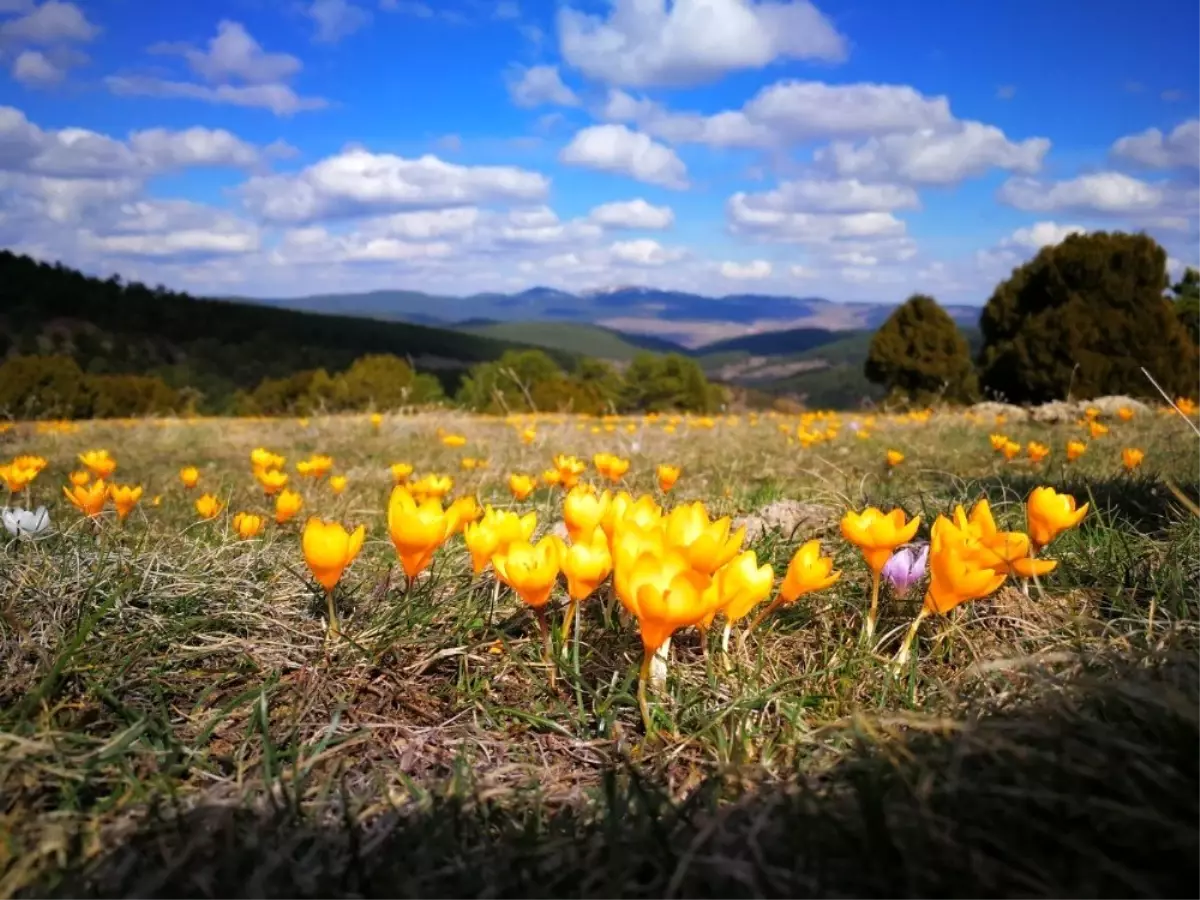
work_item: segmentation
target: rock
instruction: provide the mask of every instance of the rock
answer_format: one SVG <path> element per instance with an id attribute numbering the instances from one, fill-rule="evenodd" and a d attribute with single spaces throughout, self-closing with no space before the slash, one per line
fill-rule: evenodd
<path id="1" fill-rule="evenodd" d="M 969 411 L 983 419 L 993 419 L 997 416 L 1004 416 L 1007 422 L 1020 422 L 1029 419 L 1029 411 L 1021 407 L 1009 404 L 989 401 L 978 403 L 972 406 Z"/>
<path id="2" fill-rule="evenodd" d="M 1083 407 L 1076 403 L 1061 401 L 1053 401 L 1034 408 L 1031 414 L 1034 421 L 1044 424 L 1069 423 L 1077 421 L 1083 414 Z"/>
<path id="3" fill-rule="evenodd" d="M 829 522 L 832 516 L 830 508 L 816 504 L 803 503 L 796 500 L 786 499 L 773 502 L 763 507 L 755 513 L 734 519 L 733 524 L 734 528 L 745 526 L 747 544 L 756 541 L 769 531 L 779 531 L 785 537 L 789 539 L 798 534 L 802 535 L 820 528 Z"/>
<path id="4" fill-rule="evenodd" d="M 1093 407 L 1099 410 L 1102 417 L 1107 418 L 1116 418 L 1120 409 L 1125 406 L 1136 414 L 1143 414 L 1151 411 L 1150 407 L 1140 401 L 1127 396 L 1115 395 L 1096 398 L 1083 404 L 1081 408 Z"/>

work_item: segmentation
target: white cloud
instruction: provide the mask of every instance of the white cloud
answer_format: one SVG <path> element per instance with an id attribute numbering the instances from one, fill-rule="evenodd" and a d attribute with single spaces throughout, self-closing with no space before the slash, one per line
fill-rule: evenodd
<path id="1" fill-rule="evenodd" d="M 795 211 L 763 198 L 769 196 L 738 192 L 731 197 L 727 204 L 727 215 L 733 232 L 759 236 L 773 240 L 809 243 L 822 243 L 844 239 L 864 239 L 903 237 L 906 231 L 905 223 L 887 211 L 873 211 L 838 214 Z"/>
<path id="2" fill-rule="evenodd" d="M 953 126 L 955 122 L 946 97 L 926 97 L 910 86 L 863 83 L 835 85 L 811 81 L 782 80 L 762 89 L 739 110 L 729 110 L 710 115 L 669 111 L 658 103 L 611 89 L 599 116 L 614 121 L 632 122 L 648 134 L 675 143 L 697 143 L 721 147 L 781 148 L 817 139 L 854 138 Z"/>
<path id="3" fill-rule="evenodd" d="M 561 58 L 591 78 L 613 84 L 641 86 L 688 85 L 712 81 L 731 71 L 762 68 L 778 59 L 817 59 L 840 62 L 847 54 L 846 42 L 830 21 L 811 3 L 806 0 L 766 0 L 611 0 L 612 11 L 606 20 L 565 6 L 557 15 Z"/>
<path id="4" fill-rule="evenodd" d="M 681 248 L 667 248 L 652 239 L 640 239 L 613 243 L 609 249 L 610 256 L 616 262 L 639 266 L 659 266 L 682 259 L 686 254 Z"/>
<path id="5" fill-rule="evenodd" d="M 514 20 L 520 17 L 520 9 L 518 4 L 512 0 L 501 0 L 493 6 L 492 19 L 503 20 Z"/>
<path id="6" fill-rule="evenodd" d="M 240 80 L 252 84 L 265 84 L 283 81 L 298 73 L 303 66 L 297 57 L 284 53 L 269 53 L 250 35 L 242 24 L 231 20 L 221 20 L 217 27 L 217 34 L 209 40 L 206 51 L 184 45 L 158 44 L 151 51 L 163 54 L 177 53 L 183 56 L 193 71 L 210 82 L 221 83 L 231 80 Z"/>
<path id="7" fill-rule="evenodd" d="M 670 228 L 674 221 L 674 214 L 670 207 L 652 205 L 640 197 L 630 201 L 611 202 L 600 205 L 592 209 L 588 216 L 590 220 L 603 227 L 648 230 L 662 230 Z"/>
<path id="8" fill-rule="evenodd" d="M 626 175 L 640 181 L 677 189 L 687 188 L 687 173 L 685 164 L 672 149 L 654 141 L 647 135 L 632 131 L 623 125 L 609 125 L 592 126 L 579 131 L 559 155 L 560 162 Z"/>
<path id="9" fill-rule="evenodd" d="M 1002 246 L 1011 246 L 1036 251 L 1043 247 L 1056 245 L 1072 234 L 1085 233 L 1087 229 L 1079 225 L 1066 225 L 1048 221 L 1043 221 L 1027 227 L 1017 229 L 1010 237 L 1002 241 Z"/>
<path id="10" fill-rule="evenodd" d="M 14 79 L 28 87 L 43 87 L 56 84 L 62 81 L 66 73 L 64 69 L 56 65 L 41 52 L 33 50 L 25 50 L 17 55 L 11 68 L 11 73 Z"/>
<path id="11" fill-rule="evenodd" d="M 728 261 L 721 263 L 719 269 L 720 274 L 727 279 L 738 280 L 763 280 L 772 274 L 773 268 L 770 262 L 763 260 L 755 260 L 744 264 Z"/>
<path id="12" fill-rule="evenodd" d="M 108 255 L 190 259 L 251 253 L 260 248 L 259 231 L 254 225 L 225 212 L 185 200 L 144 200 L 121 205 L 111 217 L 102 217 L 101 223 L 81 232 L 81 242 L 85 250 Z"/>
<path id="13" fill-rule="evenodd" d="M 571 89 L 563 83 L 557 67 L 552 65 L 540 65 L 512 72 L 508 79 L 508 89 L 513 102 L 518 106 L 528 108 L 542 105 L 575 106 L 579 104 L 579 99 Z"/>
<path id="14" fill-rule="evenodd" d="M 288 116 L 300 111 L 320 109 L 328 105 L 324 99 L 316 97 L 300 97 L 288 86 L 283 84 L 237 85 L 223 85 L 213 86 L 141 76 L 108 76 L 104 82 L 111 92 L 120 96 L 146 96 L 198 100 L 210 103 L 267 109 L 280 116 Z"/>
<path id="15" fill-rule="evenodd" d="M 494 229 L 492 236 L 498 243 L 528 246 L 587 241 L 599 237 L 603 231 L 597 224 L 580 220 L 562 222 L 554 211 L 545 205 L 526 209 L 518 209 L 510 211 L 503 222 Z"/>
<path id="16" fill-rule="evenodd" d="M 263 152 L 226 131 L 196 127 L 180 131 L 152 129 L 131 133 L 128 142 L 80 128 L 67 128 L 56 131 L 47 131 L 30 122 L 21 111 L 11 107 L 0 107 L 0 169 L 61 178 L 86 178 L 145 177 L 165 171 L 200 166 L 252 167 L 260 161 Z"/>
<path id="17" fill-rule="evenodd" d="M 89 42 L 99 33 L 99 29 L 88 21 L 82 10 L 73 3 L 56 0 L 48 0 L 19 17 L 0 24 L 0 37 L 21 42 L 47 45 L 65 42 Z"/>
<path id="18" fill-rule="evenodd" d="M 1037 212 L 1064 211 L 1120 215 L 1146 213 L 1157 210 L 1164 204 L 1164 193 L 1162 187 L 1116 172 L 1102 172 L 1080 176 L 1066 181 L 1044 182 L 1029 178 L 1011 178 L 1001 186 L 997 197 L 1003 202 L 1018 209 Z"/>
<path id="19" fill-rule="evenodd" d="M 757 194 L 738 194 L 747 206 L 764 211 L 791 212 L 856 213 L 918 208 L 920 204 L 917 192 L 910 187 L 885 183 L 867 184 L 855 179 L 834 180 L 804 179 L 783 182 L 773 190 Z"/>
<path id="20" fill-rule="evenodd" d="M 161 43 L 149 48 L 152 54 L 181 56 L 195 74 L 207 83 L 199 83 L 155 76 L 135 75 L 112 75 L 104 80 L 111 93 L 122 96 L 149 96 L 177 99 L 192 99 L 210 103 L 269 109 L 277 115 L 286 116 L 300 111 L 318 109 L 329 105 L 323 98 L 299 96 L 286 82 L 301 70 L 302 64 L 298 58 L 289 54 L 266 52 L 238 21 L 222 20 L 204 51 L 187 44 Z"/>
<path id="21" fill-rule="evenodd" d="M 367 25 L 370 21 L 370 14 L 361 8 L 344 0 L 314 0 L 304 11 L 313 22 L 316 29 L 313 39 L 320 43 L 336 43 Z"/>
<path id="22" fill-rule="evenodd" d="M 1122 137 L 1114 143 L 1111 152 L 1114 157 L 1134 164 L 1153 169 L 1200 168 L 1200 119 L 1190 119 L 1180 124 L 1166 135 L 1157 128 L 1151 128 L 1138 134 Z"/>
<path id="23" fill-rule="evenodd" d="M 411 160 L 391 154 L 377 154 L 361 149 L 351 149 L 322 160 L 297 173 L 252 177 L 240 190 L 249 209 L 267 220 L 297 223 L 395 209 L 468 205 L 494 200 L 534 201 L 542 199 L 548 191 L 549 181 L 539 173 L 508 166 L 464 166 L 448 163 L 430 154 Z"/>
<path id="24" fill-rule="evenodd" d="M 945 185 L 980 176 L 994 168 L 1026 174 L 1037 173 L 1051 142 L 1045 138 L 1032 138 L 1017 142 L 1010 141 L 999 128 L 977 122 L 958 122 L 953 128 L 942 130 L 929 128 L 871 138 L 857 146 L 841 141 L 816 151 L 815 161 L 840 175 L 873 178 L 895 178 L 918 184 Z"/>

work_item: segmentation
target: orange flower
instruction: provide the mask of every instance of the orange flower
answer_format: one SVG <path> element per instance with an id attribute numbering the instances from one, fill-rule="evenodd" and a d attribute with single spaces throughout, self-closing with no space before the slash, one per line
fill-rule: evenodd
<path id="1" fill-rule="evenodd" d="M 296 467 L 298 473 L 303 476 L 319 479 L 323 477 L 332 469 L 333 463 L 332 457 L 324 454 L 315 454 L 308 459 L 297 462 Z"/>
<path id="2" fill-rule="evenodd" d="M 347 566 L 354 560 L 361 550 L 365 539 L 365 526 L 361 525 L 351 533 L 338 522 L 327 522 L 312 516 L 307 520 L 301 536 L 301 547 L 307 564 L 315 579 L 326 591 L 328 607 L 328 635 L 335 638 L 340 633 L 336 611 L 333 600 L 333 592 Z"/>
<path id="3" fill-rule="evenodd" d="M 1027 454 L 1033 464 L 1038 464 L 1050 454 L 1050 450 L 1046 445 L 1036 442 L 1029 442 L 1026 449 Z"/>
<path id="4" fill-rule="evenodd" d="M 1038 487 L 1032 491 L 1027 501 L 1027 515 L 1028 533 L 1035 547 L 1040 548 L 1048 545 L 1061 533 L 1078 525 L 1086 515 L 1089 505 L 1086 503 L 1077 508 L 1075 497 L 1068 494 L 1058 494 L 1052 487 Z"/>
<path id="5" fill-rule="evenodd" d="M 606 491 L 598 495 L 581 486 L 570 489 L 564 498 L 563 505 L 564 523 L 572 542 L 592 533 L 593 529 L 602 523 L 609 512 L 612 496 Z"/>
<path id="6" fill-rule="evenodd" d="M 275 503 L 275 518 L 277 525 L 282 525 L 289 521 L 299 512 L 303 505 L 303 497 L 297 492 L 289 490 L 284 490 L 277 497 Z"/>
<path id="7" fill-rule="evenodd" d="M 80 462 L 97 478 L 106 479 L 111 476 L 117 466 L 116 461 L 112 458 L 107 450 L 91 450 L 79 455 Z"/>
<path id="8" fill-rule="evenodd" d="M 17 493 L 24 490 L 38 475 L 38 469 L 13 463 L 9 465 L 0 466 L 0 478 L 10 492 Z"/>
<path id="9" fill-rule="evenodd" d="M 1127 471 L 1131 472 L 1138 468 L 1142 463 L 1145 455 L 1143 450 L 1136 448 L 1128 447 L 1123 449 L 1122 454 L 1122 459 L 1124 467 Z"/>
<path id="10" fill-rule="evenodd" d="M 449 523 L 448 534 L 456 534 L 462 531 L 467 524 L 477 521 L 483 512 L 472 494 L 455 499 L 446 510 Z"/>
<path id="11" fill-rule="evenodd" d="M 560 541 L 552 535 L 546 535 L 535 546 L 523 540 L 510 544 L 504 551 L 496 553 L 491 560 L 498 578 L 513 589 L 528 606 L 539 609 L 546 605 L 560 570 Z"/>
<path id="12" fill-rule="evenodd" d="M 1001 449 L 1002 454 L 1004 455 L 1005 459 L 1010 461 L 1020 454 L 1022 448 L 1019 443 L 1012 441 L 1007 441 Z"/>
<path id="13" fill-rule="evenodd" d="M 541 480 L 548 486 L 553 486 L 560 485 L 562 481 L 561 474 L 557 468 L 553 468 L 542 471 Z"/>
<path id="14" fill-rule="evenodd" d="M 554 466 L 558 470 L 560 482 L 564 489 L 569 490 L 577 484 L 579 478 L 586 469 L 586 463 L 573 456 L 558 454 L 553 459 Z"/>
<path id="15" fill-rule="evenodd" d="M 449 448 L 459 448 L 465 445 L 467 441 L 465 436 L 454 434 L 443 434 L 440 439 L 442 444 Z"/>
<path id="16" fill-rule="evenodd" d="M 902 463 L 905 457 L 901 452 L 891 449 L 889 449 L 886 454 L 886 462 L 889 467 L 894 467 Z"/>
<path id="17" fill-rule="evenodd" d="M 72 485 L 77 486 L 82 486 L 87 484 L 91 477 L 90 472 L 84 471 L 75 471 L 70 473 L 69 479 Z"/>
<path id="18" fill-rule="evenodd" d="M 108 499 L 108 491 L 107 486 L 101 478 L 89 485 L 75 485 L 70 488 L 64 487 L 64 494 L 71 503 L 75 506 L 87 517 L 92 518 L 98 516 L 102 511 Z"/>
<path id="19" fill-rule="evenodd" d="M 612 558 L 606 535 L 600 527 L 594 527 L 591 535 L 571 544 L 566 550 L 561 561 L 561 568 L 567 579 L 568 587 L 568 595 L 573 603 L 582 600 L 591 595 L 608 576 L 612 568 Z"/>
<path id="20" fill-rule="evenodd" d="M 126 485 L 112 485 L 109 489 L 110 495 L 117 513 L 119 521 L 124 521 L 142 496 L 143 490 L 141 486 L 134 487 Z"/>
<path id="21" fill-rule="evenodd" d="M 436 475 L 432 474 L 424 476 L 407 489 L 418 502 L 430 499 L 440 500 L 452 490 L 454 480 L 447 475 Z"/>
<path id="22" fill-rule="evenodd" d="M 666 518 L 665 527 L 666 545 L 682 552 L 692 568 L 706 575 L 711 575 L 737 555 L 744 540 L 745 530 L 744 525 L 730 536 L 731 520 L 728 516 L 710 522 L 706 507 L 701 501 L 674 508 Z"/>
<path id="23" fill-rule="evenodd" d="M 593 463 L 601 476 L 615 483 L 621 480 L 630 467 L 630 461 L 607 453 L 600 453 L 593 456 Z"/>
<path id="24" fill-rule="evenodd" d="M 1133 409 L 1126 406 L 1122 406 L 1117 410 L 1117 415 L 1123 422 L 1127 422 L 1133 419 L 1135 414 Z"/>
<path id="25" fill-rule="evenodd" d="M 1097 421 L 1091 420 L 1088 424 L 1090 434 L 1093 439 L 1097 439 L 1108 434 L 1109 428 L 1105 425 Z"/>
<path id="26" fill-rule="evenodd" d="M 522 517 L 510 511 L 497 511 L 488 505 L 480 522 L 467 525 L 464 530 L 464 541 L 472 557 L 473 571 L 475 575 L 481 574 L 496 553 L 501 552 L 516 541 L 528 541 L 536 527 L 536 513 L 531 512 Z"/>
<path id="27" fill-rule="evenodd" d="M 195 488 L 200 479 L 200 471 L 194 466 L 188 466 L 181 469 L 179 473 L 180 480 L 187 489 Z"/>
<path id="28" fill-rule="evenodd" d="M 867 638 L 873 637 L 878 614 L 878 601 L 881 571 L 896 548 L 912 540 L 921 521 L 919 515 L 906 523 L 906 512 L 897 508 L 886 514 L 874 507 L 869 507 L 861 513 L 848 511 L 842 519 L 841 528 L 843 536 L 860 549 L 872 573 L 870 607 L 864 625 L 864 631 Z"/>
<path id="29" fill-rule="evenodd" d="M 433 554 L 452 532 L 455 522 L 443 509 L 439 499 L 429 498 L 420 503 L 402 486 L 395 486 L 390 495 L 387 514 L 388 531 L 404 570 L 410 582 L 432 562 Z"/>
<path id="30" fill-rule="evenodd" d="M 402 462 L 395 462 L 390 467 L 394 485 L 401 485 L 407 482 L 413 471 L 413 465 Z"/>
<path id="31" fill-rule="evenodd" d="M 234 516 L 232 523 L 233 530 L 243 539 L 250 539 L 258 535 L 263 529 L 265 522 L 264 517 L 244 512 L 240 512 Z"/>
<path id="32" fill-rule="evenodd" d="M 287 483 L 289 477 L 287 473 L 277 469 L 261 469 L 256 472 L 256 477 L 265 494 L 269 496 L 277 494 Z"/>
<path id="33" fill-rule="evenodd" d="M 660 490 L 665 493 L 670 491 L 676 483 L 681 474 L 681 467 L 665 464 L 659 464 L 656 469 L 656 474 Z"/>
<path id="34" fill-rule="evenodd" d="M 343 475 L 334 475 L 336 476 L 331 476 L 328 483 L 334 495 L 340 495 L 344 490 L 347 485 L 347 477 Z"/>
<path id="35" fill-rule="evenodd" d="M 715 573 L 710 589 L 716 591 L 719 602 L 702 623 L 705 628 L 709 627 L 717 612 L 721 612 L 729 624 L 736 624 L 751 612 L 753 608 L 769 596 L 774 585 L 774 570 L 770 564 L 758 565 L 756 553 L 751 550 L 738 554 Z"/>
<path id="36" fill-rule="evenodd" d="M 1078 440 L 1070 440 L 1066 446 L 1067 462 L 1075 462 L 1086 452 L 1087 446 L 1085 442 Z"/>
<path id="37" fill-rule="evenodd" d="M 803 595 L 828 588 L 838 581 L 842 572 L 833 569 L 833 558 L 821 556 L 819 541 L 814 539 L 805 543 L 798 548 L 793 555 L 780 588 L 780 599 L 785 603 L 792 603 Z"/>
<path id="38" fill-rule="evenodd" d="M 210 520 L 216 517 L 222 509 L 222 504 L 214 495 L 206 493 L 195 501 L 195 508 L 197 512 L 203 519 Z"/>
<path id="39" fill-rule="evenodd" d="M 508 483 L 509 488 L 514 498 L 518 501 L 524 501 L 536 488 L 537 482 L 534 477 L 527 475 L 514 473 L 509 476 Z"/>
<path id="40" fill-rule="evenodd" d="M 1005 447 L 1009 442 L 1008 438 L 1004 434 L 994 433 L 988 436 L 993 450 L 999 452 L 1003 451 Z"/>

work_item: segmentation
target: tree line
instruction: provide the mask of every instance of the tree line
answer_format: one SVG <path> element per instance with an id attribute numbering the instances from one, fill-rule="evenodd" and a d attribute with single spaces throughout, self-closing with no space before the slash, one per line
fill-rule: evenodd
<path id="1" fill-rule="evenodd" d="M 873 336 L 865 365 L 866 378 L 886 388 L 892 403 L 971 402 L 984 398 L 1024 404 L 1122 394 L 1137 397 L 1157 397 L 1157 391 L 1141 371 L 1144 367 L 1171 396 L 1196 397 L 1200 383 L 1200 274 L 1189 268 L 1179 282 L 1169 286 L 1166 251 L 1147 235 L 1099 232 L 1069 236 L 1062 243 L 1045 248 L 996 287 L 981 314 L 982 347 L 974 360 L 957 325 L 932 297 L 917 294 L 896 309 Z"/>

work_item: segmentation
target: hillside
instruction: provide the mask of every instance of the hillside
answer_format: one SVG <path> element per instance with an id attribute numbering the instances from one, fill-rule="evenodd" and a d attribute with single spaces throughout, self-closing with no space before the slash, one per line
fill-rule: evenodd
<path id="1" fill-rule="evenodd" d="M 785 330 L 756 333 L 718 341 L 698 348 L 695 352 L 702 356 L 742 352 L 754 356 L 789 356 L 804 352 L 839 339 L 846 333 L 817 328 L 797 328 Z"/>
<path id="2" fill-rule="evenodd" d="M 664 323 L 670 323 L 670 339 L 693 346 L 712 341 L 714 334 L 728 333 L 732 339 L 752 328 L 761 330 L 765 322 L 776 330 L 815 329 L 837 332 L 875 329 L 900 302 L 840 303 L 823 298 L 749 294 L 733 294 L 720 297 L 634 286 L 625 286 L 612 289 L 575 293 L 548 287 L 534 287 L 512 294 L 490 292 L 458 297 L 433 295 L 417 291 L 394 290 L 255 300 L 263 305 L 308 311 L 358 315 L 387 320 L 446 326 L 470 320 L 516 323 L 552 321 L 599 325 L 628 336 L 634 334 L 663 334 Z M 980 312 L 977 307 L 950 305 L 943 308 L 961 325 L 976 326 Z"/>
<path id="3" fill-rule="evenodd" d="M 35 354 L 56 353 L 72 356 L 89 373 L 157 374 L 173 387 L 198 389 L 202 411 L 226 410 L 236 391 L 252 389 L 265 377 L 283 377 L 305 369 L 343 370 L 361 355 L 386 352 L 409 359 L 452 389 L 470 364 L 496 358 L 517 344 L 445 329 L 337 315 L 298 312 L 256 304 L 200 298 L 135 283 L 123 284 L 117 276 L 103 281 L 59 265 L 52 265 L 0 250 L 0 357 L 10 352 Z M 573 364 L 573 355 L 553 350 L 549 354 L 563 365 Z"/>
<path id="4" fill-rule="evenodd" d="M 620 362 L 629 361 L 640 352 L 685 353 L 683 348 L 667 340 L 643 335 L 630 335 L 599 326 L 582 323 L 553 321 L 511 322 L 475 322 L 457 324 L 457 329 L 470 334 L 508 341 L 519 342 L 579 355 Z"/>

